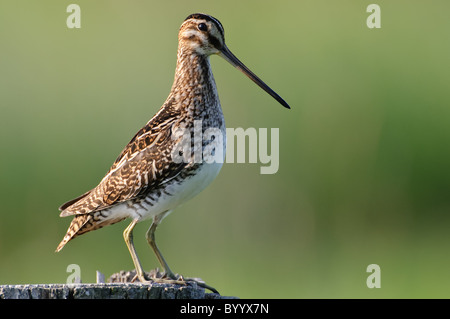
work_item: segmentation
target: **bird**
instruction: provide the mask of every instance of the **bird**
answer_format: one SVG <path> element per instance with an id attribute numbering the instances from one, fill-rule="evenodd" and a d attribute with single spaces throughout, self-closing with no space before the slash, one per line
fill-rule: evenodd
<path id="1" fill-rule="evenodd" d="M 215 137 L 226 139 L 226 131 L 225 122 L 209 60 L 211 55 L 218 55 L 242 72 L 283 106 L 289 109 L 289 105 L 276 93 L 241 62 L 225 45 L 224 28 L 218 19 L 203 13 L 193 13 L 186 18 L 179 29 L 177 59 L 174 80 L 169 95 L 157 113 L 134 136 L 119 155 L 106 174 L 97 186 L 78 197 L 59 206 L 60 217 L 73 217 L 66 234 L 56 249 L 57 253 L 71 240 L 78 236 L 127 219 L 131 219 L 130 223 L 122 233 L 136 270 L 135 279 L 143 283 L 162 282 L 184 284 L 191 279 L 176 274 L 171 270 L 156 244 L 155 231 L 160 222 L 177 207 L 197 195 L 216 178 L 222 166 L 226 149 L 226 142 L 218 143 Z M 144 271 L 133 243 L 133 230 L 136 224 L 149 219 L 153 220 L 146 234 L 146 239 L 153 250 L 162 268 L 162 274 L 149 277 Z M 192 142 L 192 135 L 204 133 L 209 129 L 213 129 L 214 134 L 199 141 Z M 203 286 L 217 293 L 215 289 L 203 283 Z M 200 153 L 208 149 L 212 151 Z"/>

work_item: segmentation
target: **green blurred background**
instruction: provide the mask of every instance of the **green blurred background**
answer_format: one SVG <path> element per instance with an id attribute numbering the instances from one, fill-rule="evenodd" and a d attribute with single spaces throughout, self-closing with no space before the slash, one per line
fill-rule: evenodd
<path id="1" fill-rule="evenodd" d="M 219 57 L 210 58 L 228 127 L 280 128 L 280 168 L 276 175 L 260 175 L 260 164 L 225 164 L 217 179 L 205 191 L 167 217 L 155 234 L 160 247 L 174 272 L 201 277 L 225 295 L 253 298 L 450 298 L 450 91 L 450 26 L 448 1 L 375 1 L 381 8 L 381 29 L 368 29 L 366 7 L 373 1 L 231 1 L 73 1 L 81 6 L 82 29 L 68 29 L 66 8 L 72 1 L 0 1 L 0 146 L 0 284 L 65 283 L 68 264 L 80 264 L 83 282 L 94 282 L 96 269 L 107 275 L 134 267 L 122 237 L 126 221 L 82 236 L 69 243 L 60 253 L 53 253 L 71 220 L 59 218 L 58 206 L 95 186 L 132 136 L 155 114 L 169 93 L 174 74 L 178 29 L 185 17 L 194 12 L 206 12 L 218 18 L 224 25 L 229 48 L 293 107 L 288 111 Z M 159 266 L 144 237 L 150 221 L 137 225 L 134 240 L 142 262 L 147 270 Z M 381 267 L 381 289 L 368 289 L 366 266 L 375 263 Z"/>

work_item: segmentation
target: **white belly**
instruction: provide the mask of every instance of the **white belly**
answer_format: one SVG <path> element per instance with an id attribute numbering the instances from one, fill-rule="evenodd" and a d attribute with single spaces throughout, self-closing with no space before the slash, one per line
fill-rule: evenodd
<path id="1" fill-rule="evenodd" d="M 221 127 L 222 138 L 221 143 L 215 145 L 223 150 L 221 160 L 211 155 L 203 154 L 204 161 L 194 175 L 189 176 L 183 180 L 179 180 L 173 179 L 167 182 L 164 187 L 158 190 L 150 191 L 146 199 L 136 200 L 131 200 L 112 207 L 108 209 L 108 218 L 114 219 L 117 218 L 130 218 L 140 221 L 148 219 L 160 215 L 163 217 L 178 206 L 193 198 L 208 186 L 216 177 L 222 167 L 225 158 L 226 148 L 226 134 L 225 127 Z"/>
<path id="2" fill-rule="evenodd" d="M 173 183 L 167 186 L 166 192 L 162 192 L 161 196 L 157 201 L 154 206 L 149 209 L 147 218 L 156 216 L 166 211 L 175 209 L 178 206 L 193 198 L 206 188 L 217 176 L 222 166 L 222 163 L 214 163 L 208 164 L 204 163 L 194 176 L 190 177 L 182 183 Z"/>
<path id="3" fill-rule="evenodd" d="M 203 163 L 195 175 L 190 176 L 180 183 L 169 181 L 164 189 L 157 193 L 153 192 L 149 194 L 154 200 L 148 199 L 143 199 L 137 202 L 132 200 L 112 207 L 106 210 L 109 214 L 105 214 L 108 219 L 129 218 L 140 221 L 155 217 L 164 213 L 166 215 L 178 206 L 193 198 L 208 186 L 215 178 L 218 174 L 221 168 L 223 163 L 215 163 Z"/>

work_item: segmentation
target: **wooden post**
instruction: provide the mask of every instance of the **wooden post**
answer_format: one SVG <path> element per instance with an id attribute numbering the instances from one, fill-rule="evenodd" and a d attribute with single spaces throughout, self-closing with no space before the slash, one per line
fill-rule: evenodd
<path id="1" fill-rule="evenodd" d="M 186 285 L 155 283 L 140 283 L 131 282 L 135 276 L 135 271 L 121 271 L 112 275 L 105 284 L 104 276 L 101 272 L 96 271 L 97 283 L 44 284 L 28 285 L 0 285 L 0 299 L 231 299 L 236 299 L 236 297 L 225 297 L 215 293 L 206 293 L 205 288 L 198 286 L 197 282 L 187 282 Z M 200 281 L 202 280 L 196 277 L 196 280 Z"/>
<path id="2" fill-rule="evenodd" d="M 155 283 L 150 284 L 132 283 L 82 283 L 78 284 L 47 284 L 25 285 L 0 285 L 0 299 L 217 299 L 228 298 L 215 293 L 206 293 L 204 288 L 198 287 L 196 283 L 189 283 L 186 285 L 179 285 Z"/>

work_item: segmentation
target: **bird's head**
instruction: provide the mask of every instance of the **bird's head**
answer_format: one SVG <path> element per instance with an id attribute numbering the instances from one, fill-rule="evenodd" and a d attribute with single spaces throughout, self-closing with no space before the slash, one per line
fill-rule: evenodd
<path id="1" fill-rule="evenodd" d="M 222 24 L 216 19 L 208 15 L 196 13 L 198 14 L 192 14 L 186 18 L 181 27 L 179 33 L 179 41 L 183 44 L 186 49 L 189 49 L 201 55 L 206 55 L 219 54 L 225 45 L 224 32 Z"/>
<path id="2" fill-rule="evenodd" d="M 276 93 L 259 78 L 238 59 L 228 48 L 225 43 L 224 29 L 219 20 L 209 15 L 199 13 L 195 13 L 188 16 L 181 26 L 179 33 L 179 44 L 183 50 L 187 50 L 193 54 L 208 56 L 216 54 L 222 57 L 231 64 L 242 72 L 286 108 L 290 108 L 288 104 Z"/>

